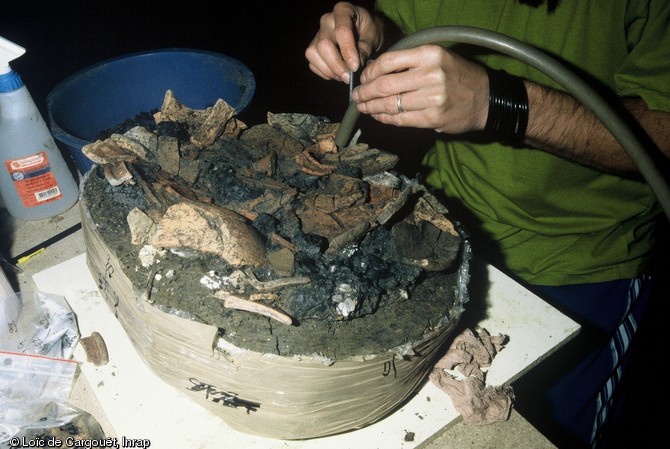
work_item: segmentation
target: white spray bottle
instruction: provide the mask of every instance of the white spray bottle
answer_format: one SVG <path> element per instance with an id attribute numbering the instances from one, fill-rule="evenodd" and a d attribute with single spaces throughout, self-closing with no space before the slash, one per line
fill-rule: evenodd
<path id="1" fill-rule="evenodd" d="M 6 276 L 2 266 L 0 266 L 0 306 L 3 300 L 8 297 L 15 293 L 9 281 Z"/>
<path id="2" fill-rule="evenodd" d="M 79 194 L 78 186 L 35 103 L 19 75 L 9 66 L 9 62 L 25 53 L 25 49 L 5 39 L 0 36 L 0 193 L 7 209 L 14 217 L 25 220 L 40 220 L 63 213 L 69 209 L 77 202 Z"/>

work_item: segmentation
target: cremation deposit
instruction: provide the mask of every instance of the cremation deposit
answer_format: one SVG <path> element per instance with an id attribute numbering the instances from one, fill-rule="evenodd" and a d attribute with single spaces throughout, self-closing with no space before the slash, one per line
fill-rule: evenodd
<path id="1" fill-rule="evenodd" d="M 236 119 L 234 110 L 221 100 L 206 110 L 190 110 L 167 91 L 162 108 L 147 120 L 129 120 L 83 150 L 97 164 L 87 175 L 82 188 L 82 200 L 96 230 L 121 263 L 143 302 L 162 311 L 219 328 L 219 337 L 236 347 L 285 356 L 316 355 L 332 360 L 400 349 L 422 339 L 427 333 L 458 318 L 466 295 L 463 283 L 464 239 L 445 209 L 420 183 L 393 172 L 398 157 L 356 141 L 341 149 L 333 143 L 338 125 L 322 117 L 290 113 L 268 113 L 267 123 L 249 126 Z"/>

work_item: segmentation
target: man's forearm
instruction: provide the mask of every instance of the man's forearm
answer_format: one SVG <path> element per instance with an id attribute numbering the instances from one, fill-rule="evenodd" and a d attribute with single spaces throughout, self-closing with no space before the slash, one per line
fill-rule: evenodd
<path id="1" fill-rule="evenodd" d="M 638 171 L 635 163 L 607 129 L 591 111 L 568 94 L 526 81 L 529 100 L 530 115 L 526 136 L 526 144 L 547 151 L 570 160 L 606 171 L 619 173 Z M 661 151 L 668 155 L 668 149 L 670 122 L 670 114 L 658 111 L 650 111 L 641 99 L 632 99 L 625 102 L 626 107 L 642 126 Z"/>

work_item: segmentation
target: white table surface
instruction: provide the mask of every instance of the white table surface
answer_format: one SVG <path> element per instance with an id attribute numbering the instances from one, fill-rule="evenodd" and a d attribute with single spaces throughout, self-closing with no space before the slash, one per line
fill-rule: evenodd
<path id="1" fill-rule="evenodd" d="M 448 396 L 429 382 L 403 407 L 383 420 L 360 430 L 334 436 L 302 441 L 283 441 L 244 434 L 232 429 L 220 418 L 201 407 L 184 394 L 162 380 L 144 363 L 100 294 L 86 263 L 86 255 L 82 254 L 33 275 L 33 281 L 39 290 L 64 296 L 77 316 L 82 338 L 97 330 L 103 337 L 109 350 L 109 363 L 99 367 L 87 362 L 82 346 L 75 348 L 75 358 L 81 362 L 81 370 L 115 432 L 111 437 L 145 439 L 155 448 L 213 448 L 228 447 L 274 449 L 284 448 L 353 449 L 365 448 L 404 449 L 415 448 L 459 417 Z M 470 283 L 488 282 L 483 287 L 485 304 L 473 308 L 479 313 L 477 324 L 493 335 L 506 334 L 510 342 L 496 357 L 488 371 L 487 380 L 488 385 L 510 384 L 573 337 L 580 330 L 578 325 L 492 266 L 485 265 L 482 278 L 474 274 Z M 414 441 L 405 441 L 406 431 L 415 433 Z M 475 306 L 473 297 L 466 306 Z"/>

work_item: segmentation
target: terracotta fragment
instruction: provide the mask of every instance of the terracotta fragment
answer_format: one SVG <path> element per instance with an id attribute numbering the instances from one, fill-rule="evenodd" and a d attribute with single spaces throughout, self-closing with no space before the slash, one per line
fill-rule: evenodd
<path id="1" fill-rule="evenodd" d="M 235 116 L 236 110 L 219 98 L 212 108 L 206 109 L 206 115 L 197 127 L 196 131 L 191 137 L 191 142 L 201 147 L 206 147 L 212 145 L 216 140 L 225 131 L 227 122 Z M 234 135 L 240 131 L 239 126 L 234 126 L 228 130 L 228 133 Z"/>
<path id="2" fill-rule="evenodd" d="M 375 149 L 371 149 L 367 144 L 358 144 L 341 151 L 337 154 L 326 154 L 321 162 L 325 164 L 336 163 L 343 163 L 360 168 L 364 177 L 384 172 L 393 168 L 397 163 L 399 159 L 397 155 Z"/>
<path id="3" fill-rule="evenodd" d="M 193 184 L 196 180 L 199 174 L 199 164 L 197 160 L 189 160 L 181 157 L 179 164 L 179 177 L 183 179 L 186 183 Z"/>
<path id="4" fill-rule="evenodd" d="M 158 137 L 156 134 L 142 126 L 135 126 L 129 130 L 124 133 L 124 135 L 138 142 L 146 148 L 150 152 L 155 154 L 158 141 Z"/>
<path id="5" fill-rule="evenodd" d="M 246 145 L 250 148 L 267 148 L 268 151 L 287 156 L 295 156 L 303 151 L 304 147 L 300 142 L 268 124 L 261 124 L 253 127 L 245 131 L 240 138 L 240 142 Z"/>
<path id="6" fill-rule="evenodd" d="M 108 163 L 119 161 L 124 161 L 131 162 L 137 160 L 137 155 L 127 150 L 120 147 L 115 143 L 108 139 L 104 140 L 98 140 L 82 147 L 82 151 L 86 157 L 95 163 L 102 165 Z"/>
<path id="7" fill-rule="evenodd" d="M 304 173 L 315 176 L 325 176 L 330 174 L 336 169 L 336 165 L 321 164 L 310 152 L 310 149 L 307 149 L 295 157 L 295 161 Z"/>
<path id="8" fill-rule="evenodd" d="M 157 146 L 156 150 L 157 156 L 157 161 L 161 168 L 172 175 L 178 175 L 180 171 L 180 165 L 179 142 L 177 138 L 172 136 L 166 136 L 160 135 L 157 140 Z"/>
<path id="9" fill-rule="evenodd" d="M 102 366 L 107 364 L 109 360 L 107 348 L 103 338 L 99 333 L 94 331 L 89 337 L 84 337 L 79 340 L 83 347 L 86 355 L 87 361 L 92 363 L 96 366 Z"/>
<path id="10" fill-rule="evenodd" d="M 235 118 L 236 110 L 219 98 L 213 106 L 203 110 L 197 110 L 189 108 L 176 99 L 172 91 L 168 90 L 165 95 L 161 110 L 153 116 L 157 123 L 165 121 L 173 121 L 186 123 L 191 131 L 191 142 L 200 147 L 204 148 L 210 146 L 224 133 L 235 137 L 247 126 Z"/>
<path id="11" fill-rule="evenodd" d="M 309 234 L 315 234 L 329 239 L 342 233 L 342 226 L 328 213 L 315 209 L 310 209 L 297 213 L 301 221 L 303 231 Z"/>
<path id="12" fill-rule="evenodd" d="M 247 223 L 245 219 L 238 214 L 225 208 L 201 203 L 183 202 L 169 207 L 157 226 L 155 233 L 149 239 L 150 244 L 157 247 L 169 249 L 189 248 L 198 251 L 217 255 L 233 266 L 259 266 L 265 263 L 265 247 L 261 237 L 256 230 Z"/>
<path id="13" fill-rule="evenodd" d="M 309 146 L 316 142 L 311 136 L 317 136 L 326 133 L 333 132 L 333 126 L 322 117 L 305 114 L 295 113 L 277 113 L 267 112 L 267 121 L 270 126 L 280 130 L 296 139 L 305 146 Z M 335 132 L 339 125 L 335 127 Z"/>
<path id="14" fill-rule="evenodd" d="M 137 141 L 123 134 L 115 133 L 110 135 L 110 140 L 116 144 L 116 145 L 125 150 L 136 155 L 141 160 L 148 161 L 150 158 L 150 154 L 148 150 L 144 145 Z"/>
<path id="15" fill-rule="evenodd" d="M 155 223 L 148 215 L 138 208 L 134 208 L 129 213 L 127 217 L 127 222 L 129 226 L 131 237 L 131 243 L 135 245 L 143 245 L 148 241 L 149 237 L 155 230 Z"/>

